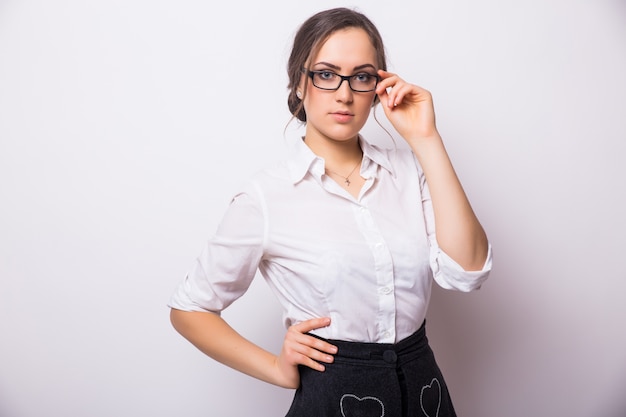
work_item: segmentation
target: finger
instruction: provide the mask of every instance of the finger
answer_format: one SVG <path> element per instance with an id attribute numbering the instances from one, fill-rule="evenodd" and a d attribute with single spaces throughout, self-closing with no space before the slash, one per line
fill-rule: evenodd
<path id="1" fill-rule="evenodd" d="M 403 101 L 405 97 L 413 91 L 413 87 L 409 84 L 405 83 L 399 83 L 393 87 L 392 91 L 388 98 L 388 105 L 390 108 L 399 106 Z"/>
<path id="2" fill-rule="evenodd" d="M 320 371 L 324 371 L 325 367 L 323 363 L 330 363 L 333 361 L 333 357 L 325 358 L 320 356 L 319 352 L 311 352 L 308 354 L 297 351 L 293 349 L 285 349 L 281 355 L 282 359 L 279 359 L 279 361 L 289 366 L 289 367 L 301 365 Z"/>
<path id="3" fill-rule="evenodd" d="M 304 355 L 301 356 L 301 361 L 299 361 L 299 364 L 310 368 L 318 371 L 323 372 L 325 371 L 325 365 L 321 363 L 316 361 L 311 358 Z"/>
<path id="4" fill-rule="evenodd" d="M 416 103 L 432 101 L 430 93 L 426 90 L 418 86 L 404 82 L 394 85 L 392 92 L 389 93 L 387 100 L 387 104 L 390 109 L 392 109 L 406 102 L 408 104 L 416 104 Z"/>
<path id="5" fill-rule="evenodd" d="M 315 348 L 304 346 L 306 345 L 299 345 L 297 349 L 297 353 L 310 359 L 320 362 L 326 363 L 330 363 L 334 362 L 334 357 L 330 354 Z"/>
<path id="6" fill-rule="evenodd" d="M 382 104 L 383 102 L 387 108 L 392 109 L 397 106 L 401 104 L 404 97 L 405 93 L 402 92 L 401 85 L 395 85 L 384 90 L 379 94 L 379 98 Z"/>
<path id="7" fill-rule="evenodd" d="M 378 74 L 381 78 L 383 80 L 387 79 L 396 75 L 396 74 L 393 73 L 385 70 L 379 69 L 378 72 Z"/>
<path id="8" fill-rule="evenodd" d="M 315 337 L 306 335 L 301 335 L 306 339 L 300 344 L 308 347 L 312 349 L 323 353 L 333 354 L 337 353 L 337 347 L 325 341 Z"/>
<path id="9" fill-rule="evenodd" d="M 391 87 L 399 81 L 403 80 L 396 74 L 388 72 L 383 70 L 378 70 L 378 74 L 381 79 L 378 84 L 376 90 L 379 94 L 383 90 L 389 89 Z"/>
<path id="10" fill-rule="evenodd" d="M 395 74 L 389 73 L 385 71 L 379 70 L 379 74 L 382 80 L 379 83 L 377 87 L 376 92 L 379 96 L 380 101 L 387 104 L 385 105 L 390 109 L 401 104 L 403 97 L 410 91 L 411 86 Z"/>
<path id="11" fill-rule="evenodd" d="M 303 343 L 298 343 L 294 340 L 286 340 L 285 345 L 283 348 L 283 354 L 287 363 L 294 365 L 302 365 L 321 371 L 325 370 L 324 369 L 323 363 L 330 363 L 334 362 L 334 357 L 330 354 L 324 352 L 319 349 L 320 345 L 313 347 Z"/>
<path id="12" fill-rule="evenodd" d="M 337 347 L 323 340 L 313 336 L 301 333 L 292 326 L 287 333 L 286 338 L 286 342 L 296 350 L 300 351 L 302 353 L 306 353 L 301 349 L 297 346 L 302 346 L 305 348 L 310 348 L 322 352 L 332 354 L 337 353 Z"/>
<path id="13" fill-rule="evenodd" d="M 317 329 L 329 326 L 331 322 L 330 318 L 326 317 L 321 318 L 316 318 L 307 320 L 296 324 L 291 327 L 299 332 L 304 333 Z"/>

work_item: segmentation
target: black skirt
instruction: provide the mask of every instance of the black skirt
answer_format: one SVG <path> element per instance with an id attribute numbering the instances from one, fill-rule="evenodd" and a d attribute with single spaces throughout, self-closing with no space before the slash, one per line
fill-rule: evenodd
<path id="1" fill-rule="evenodd" d="M 326 371 L 320 372 L 307 367 L 300 366 L 301 383 L 286 417 L 457 417 L 446 385 L 428 342 L 425 332 L 425 323 L 421 328 L 409 337 L 395 344 L 362 343 L 331 340 L 327 341 L 339 348 L 333 364 L 325 364 Z"/>

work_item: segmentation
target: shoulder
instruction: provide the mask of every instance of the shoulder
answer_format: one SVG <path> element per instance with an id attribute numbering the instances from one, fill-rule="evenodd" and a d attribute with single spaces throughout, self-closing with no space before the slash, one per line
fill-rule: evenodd
<path id="1" fill-rule="evenodd" d="M 265 186 L 268 185 L 274 185 L 282 183 L 289 183 L 291 180 L 291 173 L 288 161 L 286 160 L 278 160 L 257 171 L 251 175 L 247 182 L 248 186 L 257 185 Z"/>
<path id="2" fill-rule="evenodd" d="M 235 192 L 235 196 L 244 194 L 252 198 L 259 198 L 269 190 L 283 187 L 291 183 L 291 179 L 289 165 L 286 160 L 278 160 L 257 171 L 252 173 L 241 185 Z"/>

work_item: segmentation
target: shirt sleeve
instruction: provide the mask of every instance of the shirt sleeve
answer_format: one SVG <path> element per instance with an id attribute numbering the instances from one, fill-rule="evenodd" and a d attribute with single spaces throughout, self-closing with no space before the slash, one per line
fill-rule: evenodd
<path id="1" fill-rule="evenodd" d="M 263 252 L 264 234 L 264 217 L 262 207 L 254 196 L 254 191 L 244 191 L 234 196 L 214 236 L 208 240 L 204 248 L 185 278 L 179 285 L 170 299 L 168 307 L 186 311 L 204 311 L 218 314 L 246 292 L 255 276 Z"/>
<path id="2" fill-rule="evenodd" d="M 422 203 L 428 238 L 430 245 L 430 264 L 433 274 L 434 279 L 442 288 L 467 292 L 479 289 L 483 283 L 488 277 L 492 267 L 492 254 L 491 245 L 489 242 L 488 253 L 485 262 L 481 270 L 475 271 L 467 271 L 463 268 L 439 247 L 436 237 L 436 228 L 433 208 L 430 193 L 423 171 L 415 157 L 415 162 L 418 168 L 422 198 Z"/>

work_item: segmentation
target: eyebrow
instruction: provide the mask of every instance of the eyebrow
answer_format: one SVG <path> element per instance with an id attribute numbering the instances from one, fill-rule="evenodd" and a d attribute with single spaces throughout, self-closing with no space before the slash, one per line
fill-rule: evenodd
<path id="1" fill-rule="evenodd" d="M 323 65 L 331 68 L 337 70 L 337 71 L 341 69 L 341 67 L 337 66 L 337 65 L 321 61 L 323 62 L 318 62 L 313 65 L 314 66 Z M 370 68 L 374 70 L 376 70 L 375 66 L 371 64 L 362 64 L 364 65 L 360 65 L 353 68 L 353 71 L 356 71 L 361 70 L 366 68 Z"/>

